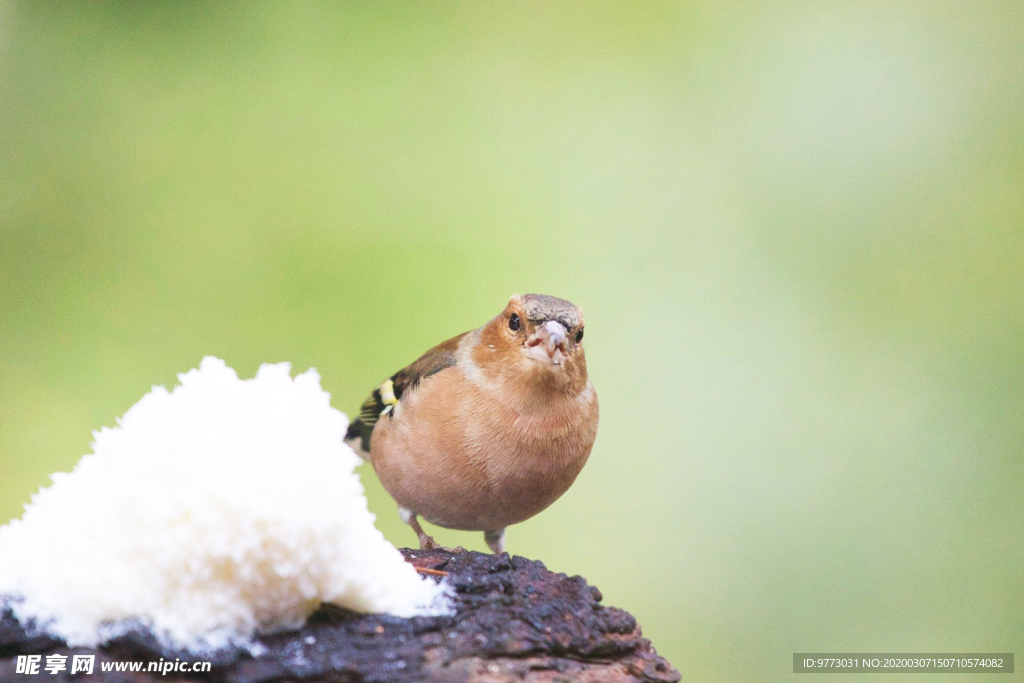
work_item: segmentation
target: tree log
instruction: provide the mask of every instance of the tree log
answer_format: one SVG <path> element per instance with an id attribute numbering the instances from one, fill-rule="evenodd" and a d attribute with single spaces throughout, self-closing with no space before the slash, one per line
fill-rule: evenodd
<path id="1" fill-rule="evenodd" d="M 281 681 L 394 683 L 410 681 L 457 682 L 543 681 L 672 683 L 679 680 L 679 673 L 654 651 L 633 617 L 621 609 L 600 605 L 601 593 L 580 577 L 552 573 L 539 561 L 471 552 L 402 550 L 405 558 L 437 580 L 445 580 L 454 588 L 456 612 L 454 616 L 403 618 L 380 614 L 359 614 L 331 605 L 323 605 L 300 630 L 257 636 L 262 651 L 256 656 L 241 648 L 200 657 L 164 648 L 141 626 L 95 649 L 73 648 L 17 623 L 9 610 L 0 615 L 0 682 L 29 681 L 35 677 L 15 674 L 17 655 L 32 654 L 48 654 L 95 654 L 93 675 L 70 677 L 70 667 L 54 676 L 41 671 L 47 681 L 133 682 L 220 681 L 227 683 L 267 683 Z M 166 675 L 145 671 L 149 662 L 212 662 L 210 673 L 173 672 Z M 104 671 L 101 665 L 112 662 L 143 662 L 141 673 Z"/>

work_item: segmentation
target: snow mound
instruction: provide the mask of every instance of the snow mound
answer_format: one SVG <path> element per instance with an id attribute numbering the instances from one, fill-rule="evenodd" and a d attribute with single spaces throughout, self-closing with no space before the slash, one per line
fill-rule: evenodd
<path id="1" fill-rule="evenodd" d="M 124 629 L 133 620 L 145 622 L 164 643 L 198 652 L 249 642 L 254 633 L 297 627 L 324 601 L 362 612 L 387 612 L 400 616 L 444 613 L 448 609 L 447 588 L 421 578 L 376 528 L 356 472 L 357 456 L 342 441 L 349 420 L 332 407 L 315 369 L 291 378 L 289 364 L 262 365 L 254 379 L 242 381 L 221 359 L 206 357 L 198 369 L 181 374 L 173 391 L 156 386 L 111 427 L 94 433 L 93 453 L 83 457 L 72 472 L 52 475 L 53 484 L 34 495 L 22 518 L 0 528 L 0 593 L 22 623 L 36 623 L 73 646 L 95 646 Z"/>

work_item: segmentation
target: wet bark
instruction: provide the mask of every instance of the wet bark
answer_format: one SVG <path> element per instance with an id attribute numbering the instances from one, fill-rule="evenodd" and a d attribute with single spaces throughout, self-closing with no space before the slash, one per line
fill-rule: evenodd
<path id="1" fill-rule="evenodd" d="M 523 558 L 467 552 L 403 550 L 407 559 L 437 580 L 446 580 L 454 588 L 456 612 L 454 616 L 403 618 L 377 614 L 358 614 L 326 604 L 299 631 L 263 635 L 257 639 L 264 650 L 256 656 L 244 650 L 224 651 L 212 656 L 196 657 L 163 648 L 140 627 L 96 649 L 71 648 L 16 622 L 9 611 L 0 614 L 0 682 L 31 679 L 15 672 L 17 655 L 31 654 L 55 654 L 96 654 L 94 672 L 85 679 L 98 682 L 175 681 L 222 681 L 226 683 L 269 683 L 273 681 L 308 681 L 396 683 L 400 681 L 539 681 L 626 682 L 667 683 L 679 680 L 679 673 L 644 639 L 634 618 L 623 610 L 602 605 L 600 592 L 580 578 L 549 572 L 541 562 Z M 211 661 L 210 673 L 103 672 L 102 664 L 116 662 L 163 662 Z M 84 680 L 70 677 L 70 655 L 67 670 L 51 675 L 40 669 L 47 681 Z"/>

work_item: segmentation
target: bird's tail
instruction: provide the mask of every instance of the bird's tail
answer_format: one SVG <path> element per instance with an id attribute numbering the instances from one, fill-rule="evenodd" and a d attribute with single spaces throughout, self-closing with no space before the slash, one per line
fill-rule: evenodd
<path id="1" fill-rule="evenodd" d="M 370 462 L 370 436 L 372 433 L 373 425 L 368 425 L 358 418 L 350 423 L 344 441 L 365 461 Z"/>

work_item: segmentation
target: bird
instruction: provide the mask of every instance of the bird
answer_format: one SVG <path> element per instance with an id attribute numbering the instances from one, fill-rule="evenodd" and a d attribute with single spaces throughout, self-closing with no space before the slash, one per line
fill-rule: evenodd
<path id="1" fill-rule="evenodd" d="M 345 441 L 372 466 L 380 482 L 397 503 L 401 518 L 416 533 L 422 550 L 440 547 L 421 527 L 418 517 L 444 528 L 483 532 L 487 545 L 496 555 L 505 551 L 507 528 L 540 513 L 568 490 L 588 460 L 597 435 L 599 412 L 598 398 L 588 374 L 583 344 L 585 319 L 581 309 L 565 299 L 539 294 L 514 294 L 501 313 L 480 327 L 438 344 L 375 388 L 346 432 Z"/>

